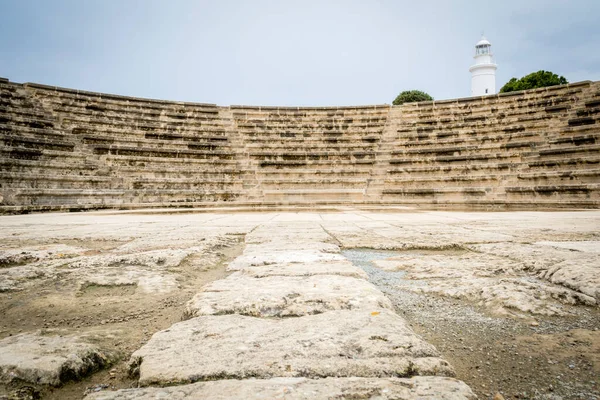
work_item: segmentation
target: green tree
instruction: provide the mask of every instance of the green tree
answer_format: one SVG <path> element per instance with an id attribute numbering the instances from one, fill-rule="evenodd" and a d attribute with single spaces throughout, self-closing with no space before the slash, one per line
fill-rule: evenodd
<path id="1" fill-rule="evenodd" d="M 564 84 L 568 83 L 567 79 L 562 76 L 560 76 L 548 71 L 541 70 L 525 76 L 520 79 L 512 78 L 500 89 L 500 93 L 531 89 L 544 87 Z"/>
<path id="2" fill-rule="evenodd" d="M 412 102 L 429 101 L 435 100 L 428 94 L 424 92 L 417 90 L 410 90 L 408 91 L 404 91 L 399 94 L 393 101 L 393 105 L 400 105 L 404 103 Z"/>

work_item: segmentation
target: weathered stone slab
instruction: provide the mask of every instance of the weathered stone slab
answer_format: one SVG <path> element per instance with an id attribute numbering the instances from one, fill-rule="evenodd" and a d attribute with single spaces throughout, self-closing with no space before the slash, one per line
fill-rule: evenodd
<path id="1" fill-rule="evenodd" d="M 567 260 L 552 266 L 545 277 L 551 282 L 562 285 L 582 293 L 595 299 L 597 304 L 600 304 L 600 260 L 597 258 L 582 258 L 584 259 Z"/>
<path id="2" fill-rule="evenodd" d="M 132 370 L 139 368 L 140 385 L 184 383 L 206 380 L 235 378 L 308 377 L 351 377 L 408 377 L 416 375 L 452 375 L 453 371 L 446 361 L 441 359 L 437 350 L 414 333 L 402 318 L 390 310 L 381 309 L 370 311 L 330 311 L 326 313 L 295 318 L 275 319 L 265 319 L 235 315 L 198 317 L 187 321 L 175 324 L 168 329 L 155 334 L 146 345 L 133 353 L 130 361 Z"/>
<path id="3" fill-rule="evenodd" d="M 406 271 L 405 279 L 421 279 L 452 278 L 461 277 L 467 274 L 482 277 L 491 277 L 516 271 L 523 269 L 523 265 L 517 261 L 502 257 L 497 257 L 490 255 L 471 252 L 463 252 L 456 254 L 437 254 L 413 252 L 404 254 L 400 253 L 396 256 L 390 257 L 385 259 L 372 261 L 379 268 L 389 271 Z"/>
<path id="4" fill-rule="evenodd" d="M 536 245 L 540 245 L 566 249 L 571 250 L 589 253 L 600 253 L 600 241 L 562 241 L 558 242 L 554 241 L 542 241 L 534 243 Z"/>
<path id="5" fill-rule="evenodd" d="M 353 265 L 348 260 L 342 261 L 319 262 L 305 263 L 285 263 L 271 264 L 264 266 L 250 266 L 239 269 L 239 272 L 250 277 L 259 278 L 274 276 L 302 276 L 325 275 L 335 275 L 346 276 L 363 279 L 368 279 L 367 274 L 360 268 Z"/>
<path id="6" fill-rule="evenodd" d="M 18 380 L 30 383 L 56 386 L 71 380 L 77 380 L 86 375 L 100 369 L 109 364 L 115 359 L 115 355 L 102 350 L 94 345 L 82 342 L 77 336 L 45 336 L 38 333 L 25 333 L 0 340 L 0 383 L 9 383 Z"/>
<path id="7" fill-rule="evenodd" d="M 149 399 L 206 399 L 214 400 L 237 399 L 270 399 L 283 398 L 291 400 L 328 399 L 391 399 L 400 400 L 421 399 L 444 400 L 473 400 L 477 398 L 464 382 L 448 377 L 417 376 L 410 378 L 358 378 L 360 377 L 315 379 L 299 378 L 274 378 L 270 379 L 224 380 L 160 388 L 146 388 L 128 389 L 111 392 L 99 392 L 86 396 L 90 400 L 126 400 Z"/>
<path id="8" fill-rule="evenodd" d="M 375 260 L 374 264 L 383 270 L 403 272 L 397 281 L 402 288 L 421 293 L 432 293 L 449 297 L 465 299 L 479 303 L 495 314 L 530 318 L 531 314 L 538 315 L 566 315 L 570 312 L 563 306 L 582 304 L 593 305 L 597 303 L 593 296 L 546 282 L 528 274 L 525 264 L 513 259 L 485 254 L 469 252 L 461 254 L 402 254 L 382 260 Z"/>
<path id="9" fill-rule="evenodd" d="M 186 312 L 188 316 L 234 314 L 262 317 L 279 317 L 300 316 L 320 313 L 331 310 L 363 310 L 369 312 L 380 308 L 393 309 L 391 302 L 373 285 L 365 280 L 342 276 L 328 275 L 318 275 L 306 277 L 267 277 L 258 279 L 235 273 L 227 278 L 213 282 L 207 286 L 188 303 Z"/>
<path id="10" fill-rule="evenodd" d="M 219 254 L 215 250 L 235 244 L 239 239 L 222 235 L 218 236 L 213 232 L 202 238 L 197 232 L 194 247 L 183 247 L 179 236 L 171 234 L 158 234 L 151 238 L 145 238 L 132 247 L 130 242 L 118 248 L 104 251 L 92 250 L 82 247 L 67 246 L 62 244 L 42 245 L 38 248 L 27 247 L 20 251 L 16 249 L 0 250 L 0 292 L 5 291 L 21 290 L 45 280 L 54 279 L 59 276 L 63 280 L 69 278 L 77 282 L 81 289 L 91 285 L 104 286 L 135 285 L 141 293 L 167 293 L 179 288 L 177 271 L 189 256 L 202 255 L 194 260 L 194 267 L 201 268 L 206 265 L 215 265 L 219 260 Z M 145 243 L 147 248 L 154 248 L 148 251 L 135 251 Z"/>
<path id="11" fill-rule="evenodd" d="M 243 255 L 239 257 L 228 265 L 228 270 L 238 270 L 245 267 L 267 265 L 281 263 L 316 263 L 346 260 L 339 254 L 339 247 L 334 245 L 318 242 L 297 242 L 295 247 L 294 242 L 288 243 L 281 243 L 275 241 L 271 243 L 256 245 L 248 245 L 245 250 Z"/>
<path id="12" fill-rule="evenodd" d="M 582 244 L 575 242 L 546 242 L 537 244 L 517 244 L 499 243 L 469 246 L 475 250 L 490 254 L 506 257 L 522 263 L 525 269 L 530 271 L 540 278 L 546 279 L 553 283 L 562 285 L 591 297 L 595 298 L 596 302 L 600 302 L 600 256 L 591 242 L 581 242 Z"/>

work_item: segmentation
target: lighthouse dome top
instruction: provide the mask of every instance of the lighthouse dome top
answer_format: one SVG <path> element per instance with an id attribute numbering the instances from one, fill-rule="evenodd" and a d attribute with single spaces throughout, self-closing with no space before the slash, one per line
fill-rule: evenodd
<path id="1" fill-rule="evenodd" d="M 483 35 L 482 37 L 478 43 L 475 45 L 478 46 L 491 45 L 491 44 Z"/>

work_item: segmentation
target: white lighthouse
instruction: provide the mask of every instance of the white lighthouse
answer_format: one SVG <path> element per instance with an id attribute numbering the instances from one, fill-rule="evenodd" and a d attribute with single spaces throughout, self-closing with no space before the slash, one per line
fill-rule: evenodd
<path id="1" fill-rule="evenodd" d="M 482 96 L 494 94 L 496 93 L 495 77 L 497 66 L 494 62 L 493 55 L 491 51 L 491 44 L 483 35 L 481 39 L 475 46 L 475 64 L 468 69 L 472 73 L 471 86 L 471 96 Z"/>

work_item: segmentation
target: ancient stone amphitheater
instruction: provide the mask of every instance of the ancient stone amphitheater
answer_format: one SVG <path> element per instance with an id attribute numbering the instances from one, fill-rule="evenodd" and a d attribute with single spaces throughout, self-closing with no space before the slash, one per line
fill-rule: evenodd
<path id="1" fill-rule="evenodd" d="M 0 399 L 278 399 L 600 399 L 600 145 L 600 82 L 585 82 L 509 94 L 393 106 L 323 107 L 284 107 L 224 106 L 133 98 L 32 84 L 16 84 L 0 80 L 0 302 Z"/>
<path id="2" fill-rule="evenodd" d="M 116 208 L 239 206 L 251 207 L 296 206 L 417 204 L 430 206 L 535 207 L 597 207 L 600 203 L 598 180 L 598 136 L 600 97 L 600 82 L 587 82 L 503 95 L 402 105 L 397 107 L 381 106 L 301 108 L 230 106 L 169 102 L 101 94 L 38 85 L 1 82 L 2 168 L 0 207 L 3 212 Z"/>

